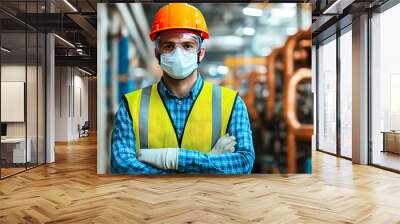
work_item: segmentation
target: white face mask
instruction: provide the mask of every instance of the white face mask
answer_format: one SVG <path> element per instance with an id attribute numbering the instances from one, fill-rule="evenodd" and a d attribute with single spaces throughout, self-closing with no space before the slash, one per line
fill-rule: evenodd
<path id="1" fill-rule="evenodd" d="M 175 79 L 184 79 L 190 75 L 198 66 L 197 59 L 198 56 L 196 52 L 192 53 L 183 53 L 182 49 L 178 47 L 173 52 L 166 54 L 168 53 L 161 54 L 160 59 L 161 66 L 164 71 L 171 77 Z"/>

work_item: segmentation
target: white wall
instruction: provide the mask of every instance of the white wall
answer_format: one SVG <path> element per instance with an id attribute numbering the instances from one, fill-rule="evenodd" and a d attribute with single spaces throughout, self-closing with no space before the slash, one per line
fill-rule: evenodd
<path id="1" fill-rule="evenodd" d="M 56 126 L 55 137 L 55 141 L 67 141 L 79 138 L 78 128 L 78 124 L 83 125 L 88 119 L 88 78 L 81 72 L 78 69 L 70 67 L 56 67 L 56 80 L 55 87 L 56 85 L 55 98 L 55 122 Z M 80 106 L 82 107 L 80 112 Z"/>
<path id="2" fill-rule="evenodd" d="M 68 112 L 69 106 L 68 102 L 69 98 L 68 94 L 69 92 L 68 87 L 69 89 L 70 78 L 68 75 L 69 68 L 65 67 L 56 67 L 55 70 L 55 141 L 68 141 L 68 124 L 69 110 Z"/>
<path id="3" fill-rule="evenodd" d="M 7 122 L 7 137 L 12 138 L 24 138 L 25 134 L 29 140 L 32 158 L 32 162 L 36 162 L 37 157 L 39 159 L 38 163 L 43 163 L 45 158 L 44 154 L 45 142 L 44 136 L 45 132 L 44 128 L 45 124 L 44 109 L 44 92 L 45 94 L 44 85 L 44 76 L 41 65 L 37 67 L 32 65 L 25 66 L 25 64 L 3 64 L 1 67 L 1 81 L 8 81 L 15 82 L 13 81 L 24 82 L 26 85 L 26 104 L 22 108 L 24 114 L 26 111 L 27 119 L 22 122 Z M 6 108 L 1 108 L 2 111 L 12 109 L 4 107 Z M 7 96 L 2 95 L 2 98 Z"/>
<path id="4" fill-rule="evenodd" d="M 36 74 L 36 66 L 28 66 L 26 69 L 25 65 L 11 64 L 7 65 L 1 65 L 1 81 L 11 81 L 26 82 L 25 78 L 26 74 L 26 70 L 27 68 L 29 82 L 29 86 L 36 86 L 36 80 L 31 79 L 31 74 Z M 7 122 L 7 137 L 25 137 L 25 122 Z M 32 88 L 27 88 L 27 103 L 30 108 L 34 107 L 35 112 L 37 104 L 36 99 L 36 87 Z M 37 117 L 36 113 L 27 113 L 27 119 L 29 123 L 28 125 L 28 137 L 30 137 L 29 133 L 31 133 L 30 128 L 36 129 L 36 121 Z M 1 108 L 1 110 L 7 110 L 7 108 Z M 35 124 L 30 124 L 34 121 Z M 28 112 L 32 112 L 29 109 Z"/>
<path id="5" fill-rule="evenodd" d="M 2 65 L 1 68 L 1 80 L 4 81 L 20 81 L 25 82 L 26 69 L 25 65 Z M 25 137 L 25 122 L 9 122 L 11 123 L 7 123 L 7 137 Z M 1 108 L 1 110 L 5 110 L 8 108 Z"/>
<path id="6" fill-rule="evenodd" d="M 84 77 L 79 74 L 80 75 L 75 75 L 77 70 L 75 70 L 74 81 L 73 86 L 74 84 L 73 100 L 74 98 L 74 106 L 72 109 L 72 116 L 71 125 L 72 129 L 71 131 L 71 135 L 75 138 L 79 137 L 78 128 L 78 124 L 83 125 L 85 121 L 88 121 L 88 79 L 86 76 Z"/>

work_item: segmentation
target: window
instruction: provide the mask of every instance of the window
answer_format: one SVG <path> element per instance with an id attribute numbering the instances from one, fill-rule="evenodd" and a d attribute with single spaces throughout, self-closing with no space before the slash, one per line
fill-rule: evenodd
<path id="1" fill-rule="evenodd" d="M 0 178 L 4 178 L 11 175 L 18 173 L 45 163 L 45 70 L 44 68 L 46 55 L 45 48 L 45 35 L 39 31 L 0 11 L 0 17 L 4 20 L 14 21 L 0 23 L 0 82 L 1 98 L 0 111 L 1 117 L 0 121 L 2 128 L 2 137 L 0 147 Z M 24 1 L 9 1 L 0 3 L 1 7 L 6 6 L 18 10 L 19 15 L 22 16 L 27 13 L 40 13 L 44 9 L 40 6 L 45 5 L 43 1 L 28 2 Z"/>
<path id="2" fill-rule="evenodd" d="M 340 154 L 345 157 L 352 158 L 352 37 L 351 26 L 344 30 L 340 37 Z"/>
<path id="3" fill-rule="evenodd" d="M 336 153 L 336 40 L 336 36 L 332 36 L 323 44 L 319 45 L 318 52 L 318 75 L 317 73 L 318 81 L 318 126 L 318 149 L 324 151 L 332 153 Z"/>
<path id="4" fill-rule="evenodd" d="M 399 41 L 400 37 L 400 33 L 398 29 L 393 29 L 398 26 L 398 21 L 400 21 L 400 5 L 397 5 L 379 14 L 374 15 L 371 19 L 371 61 L 371 97 L 370 101 L 371 105 L 370 117 L 372 122 L 371 127 L 372 152 L 371 156 L 373 164 L 397 170 L 400 170 L 400 136 L 400 105 L 399 101 L 400 91 L 400 64 L 398 60 L 398 54 L 400 51 L 400 46 Z"/>

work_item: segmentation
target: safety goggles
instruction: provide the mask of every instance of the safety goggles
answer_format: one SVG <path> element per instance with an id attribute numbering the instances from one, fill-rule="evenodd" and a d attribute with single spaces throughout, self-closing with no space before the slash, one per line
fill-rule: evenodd
<path id="1" fill-rule="evenodd" d="M 169 32 L 171 33 L 162 33 L 157 37 L 156 42 L 156 47 L 157 51 L 161 54 L 169 54 L 174 52 L 178 47 L 181 48 L 182 52 L 185 53 L 189 54 L 196 53 L 200 52 L 201 46 L 201 39 L 198 35 L 191 33 L 175 33 Z"/>

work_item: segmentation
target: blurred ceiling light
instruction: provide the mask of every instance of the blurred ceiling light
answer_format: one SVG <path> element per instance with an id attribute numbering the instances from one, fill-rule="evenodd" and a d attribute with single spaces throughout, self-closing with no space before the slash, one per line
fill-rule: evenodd
<path id="1" fill-rule="evenodd" d="M 228 73 L 229 72 L 229 68 L 226 66 L 221 65 L 217 67 L 217 72 L 220 74 L 224 75 Z"/>
<path id="2" fill-rule="evenodd" d="M 69 2 L 67 1 L 69 0 L 64 0 L 64 3 L 68 5 L 74 12 L 78 12 L 78 10 Z"/>
<path id="3" fill-rule="evenodd" d="M 251 16 L 262 16 L 263 12 L 261 9 L 255 8 L 245 7 L 247 8 L 243 8 L 242 12 L 244 15 Z"/>
<path id="4" fill-rule="evenodd" d="M 271 17 L 277 17 L 282 19 L 287 18 L 291 18 L 295 16 L 296 16 L 296 10 L 291 8 L 272 8 L 270 12 L 271 12 Z"/>
<path id="5" fill-rule="evenodd" d="M 1 46 L 1 51 L 3 51 L 7 53 L 10 53 L 12 51 L 6 48 L 2 47 Z"/>
<path id="6" fill-rule="evenodd" d="M 75 48 L 75 45 L 74 45 L 65 39 L 60 36 L 56 34 L 53 35 L 62 41 L 66 44 L 73 48 Z"/>
<path id="7" fill-rule="evenodd" d="M 84 73 L 90 76 L 93 75 L 93 74 L 85 70 L 78 67 L 78 71 L 79 70 Z"/>
<path id="8" fill-rule="evenodd" d="M 84 54 L 83 53 L 83 50 L 79 48 L 75 50 L 77 51 L 76 52 L 80 55 Z"/>
<path id="9" fill-rule="evenodd" d="M 243 30 L 243 34 L 249 36 L 251 36 L 255 34 L 255 29 L 251 27 L 244 27 Z"/>

